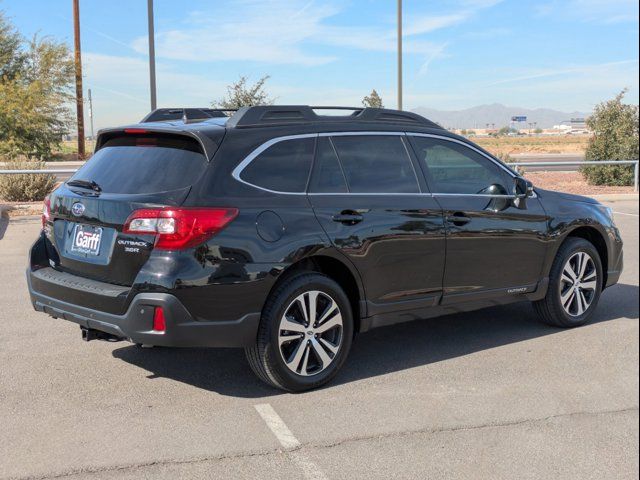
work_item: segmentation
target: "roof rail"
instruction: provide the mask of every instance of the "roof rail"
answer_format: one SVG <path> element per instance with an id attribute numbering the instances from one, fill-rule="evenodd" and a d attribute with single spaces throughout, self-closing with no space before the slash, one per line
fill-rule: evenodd
<path id="1" fill-rule="evenodd" d="M 356 121 L 378 123 L 413 125 L 441 129 L 439 125 L 421 116 L 411 112 L 387 109 L 364 107 L 350 107 L 330 106 L 284 105 L 282 106 L 262 106 L 242 107 L 228 120 L 227 127 L 245 128 L 289 124 L 319 123 L 326 122 L 347 122 Z M 318 115 L 315 110 L 347 110 L 354 111 L 351 115 L 340 116 L 334 115 Z"/>
<path id="2" fill-rule="evenodd" d="M 151 111 L 147 116 L 142 119 L 140 123 L 158 122 L 165 121 L 182 120 L 186 123 L 204 120 L 210 118 L 218 118 L 227 117 L 226 112 L 235 112 L 236 109 L 199 108 L 198 108 L 161 108 Z"/>

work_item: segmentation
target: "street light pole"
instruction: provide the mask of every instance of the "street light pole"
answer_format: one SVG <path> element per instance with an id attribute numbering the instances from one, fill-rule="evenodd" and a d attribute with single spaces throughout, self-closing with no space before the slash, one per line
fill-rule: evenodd
<path id="1" fill-rule="evenodd" d="M 82 79 L 81 46 L 79 12 L 79 0 L 72 0 L 73 10 L 74 36 L 74 49 L 76 96 L 77 128 L 77 135 L 78 157 L 82 161 L 85 157 L 84 118 L 83 92 Z"/>
<path id="2" fill-rule="evenodd" d="M 398 54 L 397 63 L 397 70 L 398 92 L 397 107 L 399 111 L 403 109 L 403 83 L 402 48 L 402 0 L 397 0 L 397 56 Z"/>
<path id="3" fill-rule="evenodd" d="M 147 0 L 148 12 L 148 31 L 149 57 L 150 79 L 150 87 L 151 109 L 152 111 L 157 108 L 156 85 L 155 51 L 154 28 L 153 0 Z"/>

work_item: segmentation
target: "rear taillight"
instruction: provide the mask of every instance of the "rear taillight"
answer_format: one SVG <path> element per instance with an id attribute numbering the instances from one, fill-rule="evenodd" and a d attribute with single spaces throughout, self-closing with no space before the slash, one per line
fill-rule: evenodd
<path id="1" fill-rule="evenodd" d="M 46 196 L 44 200 L 43 207 L 42 216 L 41 218 L 42 220 L 42 224 L 43 230 L 50 219 L 51 217 L 51 208 L 50 197 Z"/>
<path id="2" fill-rule="evenodd" d="M 134 234 L 151 234 L 156 235 L 155 249 L 175 250 L 189 248 L 200 244 L 226 227 L 238 214 L 238 209 L 234 208 L 171 208 L 167 208 L 135 210 L 128 218 L 124 226 L 123 233 Z"/>

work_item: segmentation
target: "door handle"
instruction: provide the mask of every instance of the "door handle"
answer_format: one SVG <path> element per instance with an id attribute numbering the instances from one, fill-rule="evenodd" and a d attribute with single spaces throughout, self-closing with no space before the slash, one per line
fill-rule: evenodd
<path id="1" fill-rule="evenodd" d="M 336 222 L 342 223 L 346 225 L 354 225 L 363 221 L 364 218 L 362 214 L 356 211 L 350 210 L 344 210 L 338 214 L 337 214 L 332 217 L 332 220 Z"/>
<path id="2" fill-rule="evenodd" d="M 460 212 L 456 212 L 451 215 L 446 217 L 447 222 L 457 226 L 462 226 L 466 224 L 471 221 L 471 218 L 465 215 L 464 213 Z"/>

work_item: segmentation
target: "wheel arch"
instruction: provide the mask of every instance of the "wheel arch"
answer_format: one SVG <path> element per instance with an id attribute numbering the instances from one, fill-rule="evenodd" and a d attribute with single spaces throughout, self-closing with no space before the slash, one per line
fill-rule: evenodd
<path id="1" fill-rule="evenodd" d="M 284 281 L 294 275 L 301 272 L 316 272 L 326 275 L 340 285 L 349 299 L 352 311 L 354 323 L 354 333 L 359 332 L 361 324 L 361 318 L 366 315 L 365 293 L 362 283 L 358 274 L 354 267 L 330 254 L 316 254 L 299 260 L 289 266 L 281 272 L 271 289 L 269 295 Z"/>
<path id="2" fill-rule="evenodd" d="M 609 259 L 607 243 L 604 235 L 600 230 L 593 226 L 586 226 L 579 226 L 568 232 L 563 241 L 558 247 L 556 254 L 562 244 L 567 241 L 568 238 L 581 238 L 590 242 L 596 249 L 599 255 L 602 266 L 603 276 L 602 286 L 606 285 L 607 281 L 608 267 Z"/>

